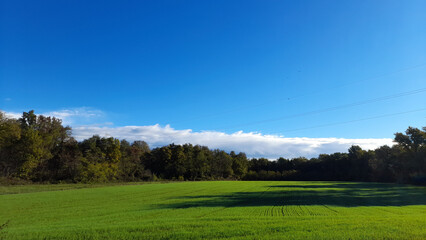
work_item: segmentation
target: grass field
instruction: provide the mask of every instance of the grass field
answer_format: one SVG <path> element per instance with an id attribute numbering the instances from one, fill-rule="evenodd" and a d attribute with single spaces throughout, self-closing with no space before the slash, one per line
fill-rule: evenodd
<path id="1" fill-rule="evenodd" d="M 405 185 L 365 183 L 329 182 L 259 182 L 218 181 L 214 182 L 184 182 L 105 186 L 99 185 L 88 188 L 83 185 L 55 185 L 9 186 L 0 188 L 0 238 L 7 239 L 216 239 L 220 238 L 241 239 L 426 239 L 426 188 Z"/>

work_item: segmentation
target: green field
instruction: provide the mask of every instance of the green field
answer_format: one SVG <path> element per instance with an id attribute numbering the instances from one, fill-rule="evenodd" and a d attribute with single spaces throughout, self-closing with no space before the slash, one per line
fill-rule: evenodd
<path id="1" fill-rule="evenodd" d="M 7 239 L 216 239 L 220 238 L 241 239 L 426 239 L 426 188 L 405 185 L 365 183 L 329 182 L 266 182 L 216 181 L 214 182 L 184 182 L 102 186 L 62 185 L 9 186 L 0 188 L 0 238 Z"/>

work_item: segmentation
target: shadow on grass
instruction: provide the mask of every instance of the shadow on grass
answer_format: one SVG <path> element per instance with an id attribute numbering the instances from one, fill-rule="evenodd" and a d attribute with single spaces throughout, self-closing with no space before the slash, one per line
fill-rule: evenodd
<path id="1" fill-rule="evenodd" d="M 281 185 L 267 186 L 262 189 L 264 191 L 246 192 L 236 192 L 228 194 L 216 195 L 196 195 L 174 198 L 178 202 L 171 204 L 167 204 L 157 205 L 157 207 L 164 208 L 181 208 L 204 207 L 243 207 L 266 206 L 303 205 L 324 205 L 349 207 L 368 206 L 397 206 L 420 205 L 426 205 L 426 188 L 387 184 L 369 183 L 333 183 L 313 185 L 301 185 L 300 183 L 293 185 Z"/>

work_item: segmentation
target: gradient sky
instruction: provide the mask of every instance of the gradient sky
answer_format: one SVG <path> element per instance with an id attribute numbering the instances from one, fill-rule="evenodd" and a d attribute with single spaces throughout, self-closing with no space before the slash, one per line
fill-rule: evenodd
<path id="1" fill-rule="evenodd" d="M 296 138 L 392 138 L 395 132 L 405 130 L 408 126 L 421 127 L 426 125 L 426 1 L 217 1 L 0 1 L 0 109 L 6 112 L 17 113 L 33 109 L 38 113 L 56 113 L 73 127 L 86 125 L 111 127 L 168 125 L 177 130 L 190 129 L 194 132 L 211 131 L 229 134 L 241 131 Z"/>

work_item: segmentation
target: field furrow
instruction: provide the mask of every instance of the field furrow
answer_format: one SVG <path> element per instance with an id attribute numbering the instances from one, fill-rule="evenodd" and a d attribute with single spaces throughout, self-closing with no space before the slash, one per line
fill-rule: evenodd
<path id="1" fill-rule="evenodd" d="M 220 182 L 180 182 L 161 184 L 126 185 L 89 188 L 51 187 L 62 191 L 33 191 L 27 186 L 24 193 L 17 193 L 16 188 L 6 191 L 14 194 L 0 194 L 0 239 L 224 239 L 412 239 L 426 239 L 426 188 L 391 184 L 330 182 L 254 182 L 222 181 Z"/>

